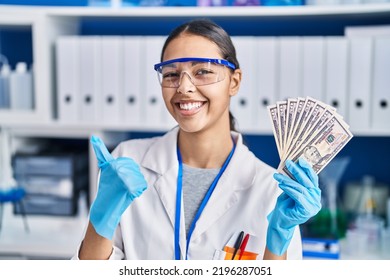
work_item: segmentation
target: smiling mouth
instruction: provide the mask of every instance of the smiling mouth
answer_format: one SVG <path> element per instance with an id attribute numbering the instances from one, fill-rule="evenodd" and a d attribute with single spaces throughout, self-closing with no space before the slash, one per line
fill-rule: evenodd
<path id="1" fill-rule="evenodd" d="M 195 110 L 201 107 L 205 102 L 202 102 L 198 101 L 196 102 L 190 102 L 180 103 L 182 102 L 177 103 L 177 107 L 178 106 L 180 110 L 188 111 Z"/>

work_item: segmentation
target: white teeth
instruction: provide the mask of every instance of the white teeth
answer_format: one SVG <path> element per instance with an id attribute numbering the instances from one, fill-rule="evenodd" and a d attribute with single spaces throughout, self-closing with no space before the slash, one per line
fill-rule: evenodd
<path id="1" fill-rule="evenodd" d="M 192 110 L 192 109 L 201 107 L 202 103 L 203 102 L 193 102 L 191 103 L 180 103 L 180 109 L 187 110 Z"/>

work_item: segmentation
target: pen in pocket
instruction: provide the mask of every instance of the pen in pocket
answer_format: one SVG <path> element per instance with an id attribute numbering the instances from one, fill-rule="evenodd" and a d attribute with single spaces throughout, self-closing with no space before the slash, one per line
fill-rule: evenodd
<path id="1" fill-rule="evenodd" d="M 240 261 L 243 255 L 247 244 L 249 240 L 250 235 L 248 234 L 246 234 L 243 241 L 242 242 L 240 248 L 239 247 L 240 251 L 239 259 Z"/>
<path id="2" fill-rule="evenodd" d="M 241 231 L 234 245 L 234 250 L 233 255 L 231 260 L 235 260 L 234 259 L 241 245 L 242 239 L 243 241 L 244 231 Z"/>

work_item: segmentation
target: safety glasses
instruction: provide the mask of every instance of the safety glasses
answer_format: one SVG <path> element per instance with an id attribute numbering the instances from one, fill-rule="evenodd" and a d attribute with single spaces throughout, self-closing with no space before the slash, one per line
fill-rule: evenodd
<path id="1" fill-rule="evenodd" d="M 236 68 L 234 64 L 226 60 L 220 59 L 186 57 L 188 58 L 179 58 L 162 62 L 154 65 L 154 69 L 156 70 L 161 86 L 167 88 L 175 88 L 179 87 L 183 75 L 186 74 L 195 86 L 201 86 L 216 83 L 224 80 L 226 74 L 225 67 L 227 67 L 234 70 Z"/>

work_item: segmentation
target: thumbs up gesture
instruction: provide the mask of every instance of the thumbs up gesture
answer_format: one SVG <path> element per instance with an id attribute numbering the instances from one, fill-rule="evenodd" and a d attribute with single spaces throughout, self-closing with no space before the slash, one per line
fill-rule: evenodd
<path id="1" fill-rule="evenodd" d="M 95 199 L 91 206 L 90 213 L 90 221 L 97 233 L 102 236 L 108 239 L 112 239 L 113 235 L 123 213 L 135 198 L 139 197 L 147 187 L 147 183 L 143 176 L 137 163 L 130 158 L 121 157 L 116 159 L 111 155 L 101 139 L 93 135 L 90 141 L 92 145 L 101 171 L 99 181 L 97 194 Z"/>

